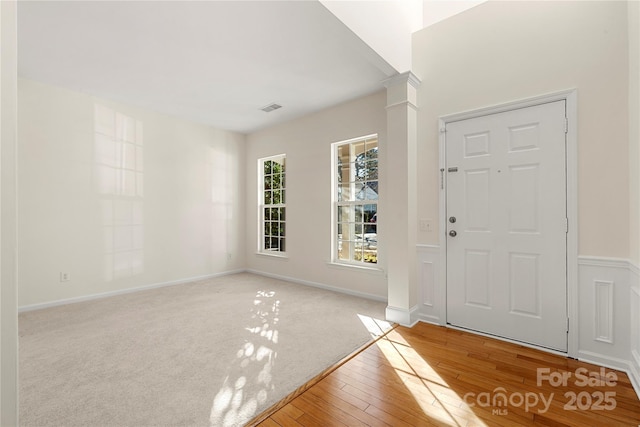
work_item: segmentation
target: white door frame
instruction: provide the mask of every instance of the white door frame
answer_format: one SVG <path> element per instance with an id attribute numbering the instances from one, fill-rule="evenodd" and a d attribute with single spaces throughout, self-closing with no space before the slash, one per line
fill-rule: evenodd
<path id="1" fill-rule="evenodd" d="M 568 121 L 566 155 L 567 198 L 567 214 L 568 222 L 567 245 L 567 315 L 569 320 L 568 347 L 567 355 L 571 357 L 577 357 L 579 332 L 578 311 L 578 186 L 577 163 L 578 159 L 577 150 L 577 89 L 563 91 L 481 108 L 443 116 L 439 117 L 439 143 L 440 157 L 439 162 L 440 174 L 439 211 L 440 258 L 444 263 L 440 271 L 439 281 L 442 286 L 439 303 L 445 312 L 441 319 L 442 324 L 446 326 L 446 286 L 447 282 L 446 271 L 447 254 L 446 193 L 446 175 L 444 171 L 447 166 L 445 145 L 446 135 L 446 123 L 484 116 L 561 100 L 566 101 L 566 110 Z"/>

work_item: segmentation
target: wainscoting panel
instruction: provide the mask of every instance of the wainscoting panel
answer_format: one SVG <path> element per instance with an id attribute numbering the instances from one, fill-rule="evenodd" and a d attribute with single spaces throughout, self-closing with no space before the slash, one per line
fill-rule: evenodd
<path id="1" fill-rule="evenodd" d="M 433 261 L 422 261 L 421 269 L 420 271 L 419 280 L 422 285 L 422 304 L 429 307 L 433 307 L 434 303 L 435 281 L 434 271 L 435 269 Z"/>
<path id="2" fill-rule="evenodd" d="M 441 261 L 440 246 L 422 245 L 417 245 L 417 263 L 418 295 L 419 307 L 417 315 L 418 319 L 422 321 L 444 325 L 446 323 L 445 312 L 445 297 L 446 293 L 445 284 L 441 277 L 443 265 Z"/>
<path id="3" fill-rule="evenodd" d="M 578 325 L 579 341 L 578 357 L 583 360 L 629 372 L 631 362 L 632 308 L 629 302 L 632 298 L 630 282 L 630 264 L 628 260 L 596 257 L 578 257 L 579 269 L 578 297 L 579 307 Z"/>
<path id="4" fill-rule="evenodd" d="M 577 315 L 570 319 L 570 338 L 577 336 L 577 350 L 575 356 L 581 360 L 624 371 L 628 373 L 636 391 L 640 397 L 640 267 L 633 265 L 630 261 L 623 259 L 582 256 L 578 258 Z M 439 246 L 417 245 L 418 309 L 415 317 L 421 321 L 443 325 L 446 325 L 446 294 L 445 259 L 441 254 Z"/>
<path id="5" fill-rule="evenodd" d="M 613 310 L 614 292 L 614 282 L 608 281 L 594 280 L 594 287 L 595 293 L 594 297 L 595 311 L 594 315 L 595 325 L 594 329 L 595 335 L 594 340 L 604 342 L 614 344 L 613 334 L 614 314 Z"/>

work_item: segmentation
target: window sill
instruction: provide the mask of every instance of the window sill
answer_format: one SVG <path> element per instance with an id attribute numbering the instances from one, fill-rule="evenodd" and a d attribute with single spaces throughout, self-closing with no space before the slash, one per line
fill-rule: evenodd
<path id="1" fill-rule="evenodd" d="M 360 271 L 372 274 L 381 275 L 386 274 L 382 268 L 378 267 L 363 266 L 351 264 L 341 263 L 332 261 L 327 263 L 330 267 L 334 268 Z"/>
<path id="2" fill-rule="evenodd" d="M 284 260 L 288 260 L 289 258 L 286 254 L 278 253 L 258 252 L 254 253 L 256 255 L 269 258 L 275 258 Z"/>

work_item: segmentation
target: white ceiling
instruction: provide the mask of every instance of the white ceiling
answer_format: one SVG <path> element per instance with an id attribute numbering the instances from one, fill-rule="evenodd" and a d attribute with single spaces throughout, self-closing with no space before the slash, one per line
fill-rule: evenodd
<path id="1" fill-rule="evenodd" d="M 23 77 L 146 108 L 224 129 L 248 133 L 382 89 L 381 81 L 397 72 L 318 1 L 256 1 L 90 2 L 18 2 L 18 73 Z M 284 107 L 267 114 L 259 109 L 274 101 Z"/>

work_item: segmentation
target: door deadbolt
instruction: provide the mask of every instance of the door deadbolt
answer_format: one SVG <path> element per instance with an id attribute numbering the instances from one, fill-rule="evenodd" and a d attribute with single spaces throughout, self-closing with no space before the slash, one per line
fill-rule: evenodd
<path id="1" fill-rule="evenodd" d="M 457 234 L 457 232 L 455 230 L 451 230 L 450 232 L 449 230 L 449 234 L 451 237 L 455 237 Z"/>
<path id="2" fill-rule="evenodd" d="M 456 222 L 456 218 L 453 216 L 452 215 L 449 219 L 450 224 L 451 223 L 455 223 Z"/>

